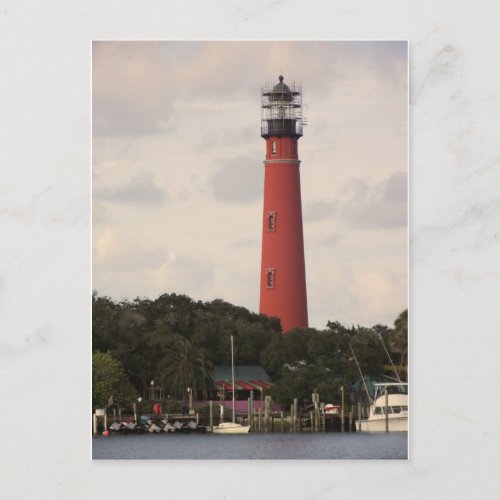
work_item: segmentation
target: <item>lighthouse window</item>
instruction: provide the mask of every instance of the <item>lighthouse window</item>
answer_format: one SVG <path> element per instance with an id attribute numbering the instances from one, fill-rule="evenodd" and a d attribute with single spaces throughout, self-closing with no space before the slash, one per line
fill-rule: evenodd
<path id="1" fill-rule="evenodd" d="M 270 231 L 275 231 L 276 229 L 276 213 L 274 212 L 268 212 L 267 215 L 267 230 Z"/>
<path id="2" fill-rule="evenodd" d="M 267 288 L 274 288 L 275 276 L 275 270 L 273 269 L 266 269 L 267 284 Z"/>
<path id="3" fill-rule="evenodd" d="M 277 146 L 276 141 L 273 140 L 272 143 L 272 153 L 273 155 L 277 153 Z"/>

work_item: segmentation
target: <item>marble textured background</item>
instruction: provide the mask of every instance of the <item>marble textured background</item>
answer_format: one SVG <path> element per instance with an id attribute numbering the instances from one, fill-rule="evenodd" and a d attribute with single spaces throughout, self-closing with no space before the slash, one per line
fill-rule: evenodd
<path id="1" fill-rule="evenodd" d="M 498 417 L 500 407 L 497 390 L 500 380 L 499 348 L 500 210 L 500 66 L 498 62 L 500 7 L 496 1 L 459 2 L 445 1 L 312 1 L 160 1 L 140 2 L 50 1 L 42 3 L 4 0 L 0 4 L 0 46 L 2 111 L 0 161 L 0 372 L 1 406 L 0 469 L 2 498 L 106 498 L 115 493 L 124 498 L 158 496 L 172 498 L 283 498 L 322 499 L 342 495 L 387 498 L 387 487 L 397 498 L 496 498 L 500 481 L 496 473 L 500 457 Z M 409 39 L 411 57 L 410 152 L 410 293 L 412 412 L 410 462 L 119 462 L 90 462 L 89 382 L 90 378 L 90 39 L 279 39 Z"/>

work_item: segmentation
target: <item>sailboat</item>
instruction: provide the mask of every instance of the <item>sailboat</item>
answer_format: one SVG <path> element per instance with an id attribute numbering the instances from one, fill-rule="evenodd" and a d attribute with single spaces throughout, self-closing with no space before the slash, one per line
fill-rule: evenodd
<path id="1" fill-rule="evenodd" d="M 235 388 L 234 365 L 234 352 L 233 337 L 231 334 L 231 355 L 232 377 L 232 422 L 222 422 L 217 426 L 213 428 L 213 434 L 245 434 L 249 432 L 250 426 L 246 426 L 236 423 L 235 418 Z"/>

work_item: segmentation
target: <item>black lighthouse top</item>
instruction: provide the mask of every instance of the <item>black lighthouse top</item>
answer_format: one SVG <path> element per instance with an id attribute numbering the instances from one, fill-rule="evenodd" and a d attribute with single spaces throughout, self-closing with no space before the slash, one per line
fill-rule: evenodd
<path id="1" fill-rule="evenodd" d="M 271 101 L 281 101 L 279 100 L 288 101 L 292 101 L 292 95 L 289 86 L 283 82 L 284 78 L 281 74 L 279 77 L 279 83 L 274 86 L 270 96 Z"/>
<path id="2" fill-rule="evenodd" d="M 284 77 L 280 74 L 279 82 L 273 86 L 266 86 L 261 89 L 261 136 L 265 138 L 272 136 L 287 136 L 298 137 L 302 136 L 302 128 L 305 122 L 302 112 L 302 90 L 300 86 L 294 83 L 288 85 L 284 83 Z"/>

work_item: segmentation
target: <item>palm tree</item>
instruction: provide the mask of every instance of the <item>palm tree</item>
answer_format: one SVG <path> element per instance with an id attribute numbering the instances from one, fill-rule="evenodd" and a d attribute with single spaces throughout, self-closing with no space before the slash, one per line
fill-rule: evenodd
<path id="1" fill-rule="evenodd" d="M 182 399 L 186 392 L 187 388 L 191 388 L 196 398 L 200 393 L 203 398 L 207 398 L 211 379 L 210 372 L 212 368 L 212 363 L 205 359 L 205 351 L 197 346 L 193 345 L 189 340 L 183 337 L 179 337 L 173 344 L 171 349 L 168 349 L 160 363 L 160 376 L 165 386 L 169 388 L 170 394 L 177 399 Z"/>
<path id="2" fill-rule="evenodd" d="M 408 349 L 408 310 L 404 310 L 397 318 L 394 323 L 394 329 L 390 337 L 390 346 L 392 351 L 396 353 L 400 354 L 400 366 L 405 366 Z"/>

